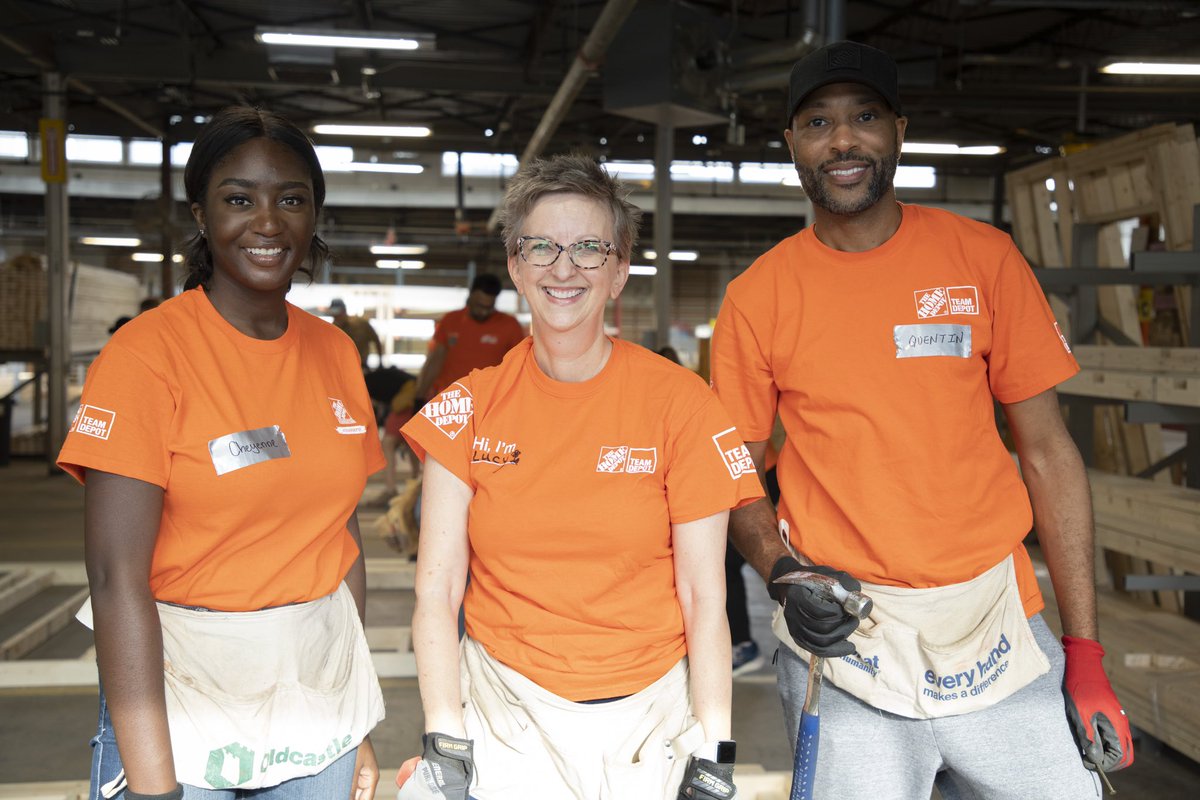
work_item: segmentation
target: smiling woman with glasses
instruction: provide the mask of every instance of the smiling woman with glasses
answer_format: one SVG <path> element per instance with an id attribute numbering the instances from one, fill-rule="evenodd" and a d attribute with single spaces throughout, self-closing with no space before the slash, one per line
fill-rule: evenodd
<path id="1" fill-rule="evenodd" d="M 510 278 L 530 308 L 532 336 L 510 351 L 500 366 L 473 372 L 429 403 L 402 431 L 426 463 L 413 632 L 426 729 L 424 757 L 410 761 L 400 799 L 429 796 L 414 786 L 432 787 L 450 800 L 546 797 L 657 800 L 728 797 L 732 793 L 733 747 L 730 737 L 731 653 L 725 612 L 723 558 L 728 511 L 763 495 L 753 467 L 744 470 L 744 445 L 705 383 L 693 373 L 639 346 L 605 334 L 605 310 L 624 288 L 641 215 L 621 184 L 588 157 L 560 156 L 528 163 L 511 181 L 501 210 Z M 462 605 L 467 635 L 459 641 L 457 619 Z"/>

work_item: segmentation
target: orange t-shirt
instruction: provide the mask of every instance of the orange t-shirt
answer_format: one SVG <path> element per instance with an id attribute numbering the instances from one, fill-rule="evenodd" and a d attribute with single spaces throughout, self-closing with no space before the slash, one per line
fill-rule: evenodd
<path id="1" fill-rule="evenodd" d="M 456 380 L 468 374 L 474 369 L 481 369 L 499 364 L 507 352 L 524 338 L 525 334 L 516 318 L 506 313 L 495 311 L 483 322 L 477 322 L 464 307 L 446 314 L 437 324 L 432 342 L 447 347 L 447 358 L 429 390 L 435 395 Z"/>
<path id="2" fill-rule="evenodd" d="M 636 345 L 614 339 L 611 357 L 598 376 L 578 384 L 553 381 L 537 367 L 529 338 L 512 350 L 498 367 L 470 373 L 433 400 L 402 429 L 419 456 L 431 455 L 473 489 L 468 518 L 471 581 L 464 600 L 467 632 L 493 656 L 555 694 L 575 701 L 633 694 L 663 676 L 686 652 L 682 614 L 675 589 L 671 525 L 708 517 L 763 496 L 749 453 L 715 397 L 696 375 Z"/>
<path id="3" fill-rule="evenodd" d="M 278 339 L 266 341 L 244 336 L 221 317 L 201 288 L 185 292 L 122 326 L 89 369 L 79 409 L 57 463 L 83 483 L 89 468 L 150 482 L 164 489 L 163 511 L 151 567 L 150 586 L 157 600 L 228 611 L 245 611 L 317 599 L 334 591 L 359 553 L 346 526 L 369 475 L 385 464 L 354 344 L 336 328 L 289 304 L 287 331 Z"/>
<path id="4" fill-rule="evenodd" d="M 818 241 L 811 226 L 777 245 L 728 286 L 713 337 L 713 386 L 747 442 L 768 439 L 777 409 L 787 432 L 777 468 L 782 497 L 777 514 L 797 550 L 818 563 L 836 566 L 866 581 L 898 586 L 931 587 L 969 580 L 1013 554 L 1026 613 L 1034 614 L 1044 606 L 1022 540 L 1033 524 L 1029 496 L 995 426 L 993 398 L 1007 404 L 1023 401 L 1062 382 L 1078 370 L 1034 276 L 1008 236 L 991 227 L 936 209 L 904 204 L 901 226 L 885 244 L 863 253 L 838 252 Z"/>

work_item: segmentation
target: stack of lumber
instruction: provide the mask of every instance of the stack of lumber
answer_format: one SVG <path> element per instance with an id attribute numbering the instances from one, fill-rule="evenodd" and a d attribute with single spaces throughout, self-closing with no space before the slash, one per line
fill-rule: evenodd
<path id="1" fill-rule="evenodd" d="M 1151 402 L 1173 405 L 1200 407 L 1200 348 L 1160 348 L 1078 345 L 1073 350 L 1082 372 L 1060 385 L 1059 392 L 1066 394 L 1130 401 Z"/>
<path id="2" fill-rule="evenodd" d="M 1195 760 L 1200 761 L 1200 624 L 1176 613 L 1154 610 L 1106 589 L 1097 596 L 1102 640 L 1109 654 L 1106 660 L 1113 686 L 1135 725 Z M 1161 575 L 1177 570 L 1200 574 L 1200 490 L 1092 471 L 1091 478 L 1097 545 L 1163 566 L 1151 572 Z M 1178 592 L 1159 591 L 1159 597 L 1164 609 L 1179 608 Z"/>
<path id="3" fill-rule="evenodd" d="M 1114 475 L 1092 470 L 1089 475 L 1092 489 L 1097 545 L 1166 566 L 1200 574 L 1200 490 L 1123 476 Z"/>
<path id="4" fill-rule="evenodd" d="M 108 269 L 79 264 L 73 268 L 75 273 L 70 321 L 70 341 L 72 351 L 78 353 L 97 352 L 110 338 L 109 330 L 117 318 L 123 316 L 132 317 L 138 313 L 142 292 L 139 279 L 133 275 Z"/>
<path id="5" fill-rule="evenodd" d="M 40 258 L 23 254 L 0 266 L 0 350 L 38 350 L 45 346 L 44 333 L 37 328 L 38 323 L 44 320 L 47 301 L 46 274 Z"/>
<path id="6" fill-rule="evenodd" d="M 1100 590 L 1097 597 L 1101 626 L 1101 639 L 1107 653 L 1104 663 L 1115 691 L 1126 710 L 1133 725 L 1194 760 L 1200 762 L 1200 624 L 1175 614 L 1147 609 L 1108 590 Z M 1061 630 L 1054 604 L 1048 601 L 1045 617 L 1053 630 Z"/>

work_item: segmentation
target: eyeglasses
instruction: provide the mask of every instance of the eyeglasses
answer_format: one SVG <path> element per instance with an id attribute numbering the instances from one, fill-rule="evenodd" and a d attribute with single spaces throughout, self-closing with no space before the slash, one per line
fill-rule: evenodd
<path id="1" fill-rule="evenodd" d="M 524 261 L 535 267 L 548 267 L 554 264 L 565 250 L 574 267 L 583 270 L 592 270 L 603 266 L 615 246 L 610 242 L 593 239 L 583 240 L 564 246 L 544 237 L 520 237 L 517 241 L 519 253 Z"/>

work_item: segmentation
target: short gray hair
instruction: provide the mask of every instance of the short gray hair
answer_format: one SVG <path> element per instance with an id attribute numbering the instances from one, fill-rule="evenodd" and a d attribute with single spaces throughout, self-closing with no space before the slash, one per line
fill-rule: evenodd
<path id="1" fill-rule="evenodd" d="M 559 193 L 579 194 L 595 200 L 610 209 L 613 220 L 615 253 L 621 259 L 631 259 L 643 212 L 627 200 L 630 190 L 623 182 L 612 176 L 593 159 L 581 154 L 567 154 L 536 159 L 523 166 L 509 182 L 500 212 L 503 239 L 508 257 L 514 257 L 518 251 L 518 242 L 525 219 L 537 203 L 546 195 Z"/>

